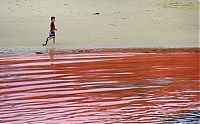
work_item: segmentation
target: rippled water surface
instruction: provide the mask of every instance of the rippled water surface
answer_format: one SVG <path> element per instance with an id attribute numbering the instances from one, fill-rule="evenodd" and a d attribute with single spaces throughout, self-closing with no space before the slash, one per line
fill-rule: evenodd
<path id="1" fill-rule="evenodd" d="M 113 124 L 118 123 L 122 124 L 129 123 L 151 123 L 155 124 L 170 123 L 198 123 L 200 102 L 199 104 L 199 62 L 198 60 L 199 54 L 146 54 L 124 53 L 102 53 L 80 54 L 72 54 L 54 55 L 54 51 L 50 51 L 48 56 L 28 56 L 6 57 L 0 58 L 0 124 L 79 124 L 83 123 L 88 124 Z"/>

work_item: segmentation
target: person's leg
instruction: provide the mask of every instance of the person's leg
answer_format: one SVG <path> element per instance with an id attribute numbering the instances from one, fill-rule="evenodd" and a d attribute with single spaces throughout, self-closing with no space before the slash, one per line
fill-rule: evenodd
<path id="1" fill-rule="evenodd" d="M 47 45 L 48 41 L 50 37 L 51 36 L 47 37 L 45 43 L 41 45 L 43 45 L 43 46 Z"/>
<path id="2" fill-rule="evenodd" d="M 55 44 L 55 36 L 53 39 L 53 44 Z"/>
<path id="3" fill-rule="evenodd" d="M 51 37 L 50 35 L 49 38 L 48 36 L 45 42 L 46 43 L 42 45 L 44 46 L 47 45 L 49 40 L 53 39 Z"/>

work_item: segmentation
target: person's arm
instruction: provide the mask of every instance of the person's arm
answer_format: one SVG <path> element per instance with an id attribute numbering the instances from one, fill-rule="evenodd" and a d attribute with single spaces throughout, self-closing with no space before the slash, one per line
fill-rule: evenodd
<path id="1" fill-rule="evenodd" d="M 56 32 L 57 30 L 57 29 L 55 25 L 54 25 Z"/>

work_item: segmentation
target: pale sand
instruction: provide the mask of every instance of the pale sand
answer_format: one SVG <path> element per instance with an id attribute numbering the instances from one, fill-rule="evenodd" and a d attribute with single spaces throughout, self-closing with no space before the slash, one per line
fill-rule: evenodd
<path id="1" fill-rule="evenodd" d="M 103 48 L 136 48 L 140 47 L 149 48 L 155 47 L 157 48 L 162 47 L 166 48 L 183 47 L 198 47 L 199 37 L 199 0 L 0 0 L 0 17 L 1 21 L 0 26 L 0 52 L 11 51 L 45 50 L 45 48 L 41 45 L 48 34 L 49 28 L 49 19 L 52 15 L 57 17 L 56 24 L 58 29 L 57 36 L 57 49 L 80 49 Z M 95 15 L 96 12 L 100 13 L 99 15 Z"/>

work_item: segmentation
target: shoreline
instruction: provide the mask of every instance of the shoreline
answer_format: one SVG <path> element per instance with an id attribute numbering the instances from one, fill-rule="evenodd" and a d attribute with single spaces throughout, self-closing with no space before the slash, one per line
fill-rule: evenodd
<path id="1" fill-rule="evenodd" d="M 56 51 L 57 54 L 65 54 L 70 53 L 70 54 L 87 53 L 99 53 L 116 52 L 125 53 L 129 52 L 136 53 L 200 53 L 200 48 L 100 48 L 98 49 L 83 49 L 77 50 L 79 49 L 75 50 L 65 51 L 66 50 L 62 51 Z"/>
<path id="2" fill-rule="evenodd" d="M 159 53 L 163 54 L 168 53 L 200 53 L 200 48 L 194 47 L 196 48 L 105 48 L 87 49 L 69 49 L 71 50 L 63 49 L 64 50 L 57 49 L 53 47 L 49 48 L 45 48 L 47 49 L 42 51 L 40 50 L 30 50 L 13 51 L 9 50 L 4 52 L 0 52 L 0 57 L 8 57 L 12 56 L 29 55 L 31 56 L 36 55 L 48 55 L 49 53 L 49 51 L 54 51 L 52 52 L 56 55 L 61 54 L 76 54 L 93 53 L 126 53 L 130 52 L 131 53 Z"/>
<path id="3" fill-rule="evenodd" d="M 107 48 L 91 49 L 82 49 L 66 50 L 56 50 L 52 48 L 51 50 L 51 47 L 48 51 L 44 52 L 35 52 L 36 55 L 48 55 L 52 53 L 52 51 L 54 55 L 71 54 L 80 54 L 97 53 L 142 53 L 146 54 L 151 53 L 163 54 L 172 53 L 190 53 L 188 54 L 195 53 L 200 53 L 200 48 Z"/>

